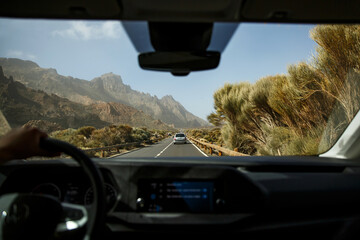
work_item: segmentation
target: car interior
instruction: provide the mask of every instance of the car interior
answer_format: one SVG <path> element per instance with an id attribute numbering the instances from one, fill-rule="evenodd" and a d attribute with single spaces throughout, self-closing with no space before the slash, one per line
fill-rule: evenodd
<path id="1" fill-rule="evenodd" d="M 357 106 L 345 126 L 339 124 L 343 117 L 334 106 L 334 115 L 322 117 L 341 129 L 339 134 L 329 147 L 317 152 L 308 154 L 290 152 L 286 154 L 280 154 L 280 150 L 271 154 L 258 154 L 243 141 L 241 148 L 250 150 L 243 156 L 195 156 L 182 149 L 193 147 L 186 127 L 177 127 L 173 133 L 182 132 L 186 134 L 186 144 L 173 144 L 173 134 L 166 135 L 168 142 L 156 156 L 145 156 L 97 157 L 91 156 L 74 144 L 51 137 L 42 140 L 41 148 L 63 152 L 61 157 L 49 159 L 22 159 L 11 161 L 0 166 L 0 239 L 117 239 L 135 237 L 152 237 L 168 239 L 174 237 L 233 237 L 241 239 L 328 239 L 337 240 L 360 239 L 360 119 L 358 98 L 354 97 L 346 102 L 339 101 L 341 106 L 348 106 L 352 101 Z M 225 60 L 228 52 L 241 45 L 230 48 L 237 32 L 245 26 L 283 26 L 350 25 L 357 29 L 360 22 L 360 1 L 320 0 L 176 0 L 56 0 L 52 1 L 36 0 L 2 0 L 0 10 L 0 20 L 39 21 L 118 21 L 138 54 L 134 60 L 144 74 L 160 73 L 183 85 L 191 84 L 182 79 L 208 73 L 207 77 L 226 64 L 234 68 L 240 67 Z M 350 56 L 351 63 L 345 79 L 352 79 L 355 83 L 348 88 L 350 93 L 359 94 L 357 86 L 360 57 L 349 50 L 340 56 Z M 312 79 L 333 71 L 338 73 L 334 65 L 328 72 L 313 71 Z M 166 155 L 166 149 L 175 148 L 181 153 L 173 156 Z M 284 132 L 295 121 L 307 122 L 302 118 L 280 126 Z M 220 109 L 220 102 L 215 102 L 215 110 L 224 115 L 228 108 Z M 270 40 L 272 32 L 268 31 L 260 40 L 265 43 Z M 299 113 L 305 113 L 308 102 L 304 102 Z M 308 113 L 313 116 L 322 115 L 319 109 Z M 315 104 L 320 109 L 328 103 L 324 101 Z M 312 89 L 310 83 L 304 82 L 298 84 Z M 245 49 L 251 40 L 240 42 Z M 350 32 L 343 33 L 346 39 L 351 38 Z M 351 39 L 360 45 L 360 34 L 357 39 Z M 8 33 L 1 29 L 0 38 Z M 12 116 L 28 115 L 25 111 Z M 4 73 L 11 70 L 3 64 Z M 231 122 L 233 118 L 229 117 L 221 120 Z M 143 148 L 150 153 L 152 146 Z M 274 61 L 277 56 L 273 55 L 269 62 Z M 305 142 L 309 139 L 302 136 L 301 141 Z M 348 49 L 360 49 L 354 45 Z M 0 108 L 6 117 L 8 112 Z M 285 109 L 280 106 L 278 114 Z M 328 132 L 333 128 L 328 123 Z M 248 58 L 244 54 L 238 58 Z M 332 54 L 328 59 L 336 59 Z M 277 81 L 278 86 L 285 86 Z M 228 110 L 235 111 L 240 107 Z"/>

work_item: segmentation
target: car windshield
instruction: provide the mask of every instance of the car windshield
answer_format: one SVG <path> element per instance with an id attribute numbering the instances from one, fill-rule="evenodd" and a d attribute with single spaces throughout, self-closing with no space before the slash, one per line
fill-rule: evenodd
<path id="1" fill-rule="evenodd" d="M 114 157 L 211 156 L 228 155 L 232 156 L 263 155 L 319 155 L 329 150 L 336 142 L 358 112 L 360 103 L 360 65 L 360 27 L 356 25 L 330 25 L 255 23 L 216 23 L 208 49 L 221 52 L 219 65 L 214 69 L 173 74 L 169 72 L 143 69 L 139 64 L 139 54 L 154 49 L 146 32 L 136 38 L 130 34 L 141 31 L 145 25 L 141 22 L 62 20 L 40 20 L 0 18 L 0 97 L 0 135 L 6 133 L 9 129 L 27 125 L 35 126 L 47 132 L 50 137 L 66 141 L 77 146 L 94 158 Z M 173 145 L 173 136 L 185 136 L 176 132 L 184 132 L 190 144 Z"/>

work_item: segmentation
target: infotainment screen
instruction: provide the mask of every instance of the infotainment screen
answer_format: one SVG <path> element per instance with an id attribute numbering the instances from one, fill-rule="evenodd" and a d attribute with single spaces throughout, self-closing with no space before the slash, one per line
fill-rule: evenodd
<path id="1" fill-rule="evenodd" d="M 214 198 L 215 184 L 211 181 L 184 180 L 142 179 L 139 183 L 138 187 L 137 210 L 145 212 L 212 212 L 214 209 Z"/>

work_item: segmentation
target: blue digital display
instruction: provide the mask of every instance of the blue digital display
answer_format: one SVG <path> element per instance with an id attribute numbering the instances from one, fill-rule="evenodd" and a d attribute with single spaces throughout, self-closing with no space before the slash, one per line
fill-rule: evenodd
<path id="1" fill-rule="evenodd" d="M 142 180 L 139 185 L 139 192 L 138 197 L 144 199 L 144 203 L 138 210 L 149 212 L 212 212 L 214 207 L 214 183 L 210 181 L 190 181 L 148 180 Z"/>

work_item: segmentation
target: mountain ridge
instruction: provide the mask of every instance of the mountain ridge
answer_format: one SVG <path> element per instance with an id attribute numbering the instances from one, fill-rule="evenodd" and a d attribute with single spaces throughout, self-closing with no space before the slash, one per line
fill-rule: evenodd
<path id="1" fill-rule="evenodd" d="M 58 74 L 55 69 L 49 68 L 42 68 L 34 62 L 17 59 L 7 58 L 0 58 L 0 66 L 2 66 L 6 76 L 13 76 L 14 80 L 18 81 L 29 87 L 42 90 L 48 93 L 52 93 L 78 103 L 89 105 L 97 103 L 108 102 L 116 102 L 131 106 L 167 124 L 179 128 L 209 126 L 208 122 L 196 116 L 188 111 L 178 102 L 172 96 L 167 95 L 159 99 L 155 96 L 134 90 L 128 85 L 124 84 L 121 76 L 113 73 L 106 73 L 89 81 L 68 76 L 66 77 Z"/>
<path id="2" fill-rule="evenodd" d="M 44 91 L 34 89 L 27 87 L 20 82 L 14 81 L 12 77 L 6 77 L 3 72 L 0 65 L 0 109 L 11 127 L 19 127 L 26 124 L 30 121 L 44 123 L 54 123 L 60 126 L 64 129 L 69 128 L 78 128 L 84 126 L 93 126 L 97 128 L 101 128 L 113 124 L 127 124 L 136 127 L 146 127 L 151 129 L 166 130 L 173 130 L 173 128 L 132 107 L 119 103 L 96 103 L 88 105 L 73 102 L 65 98 L 60 97 L 55 94 L 49 94 Z"/>

